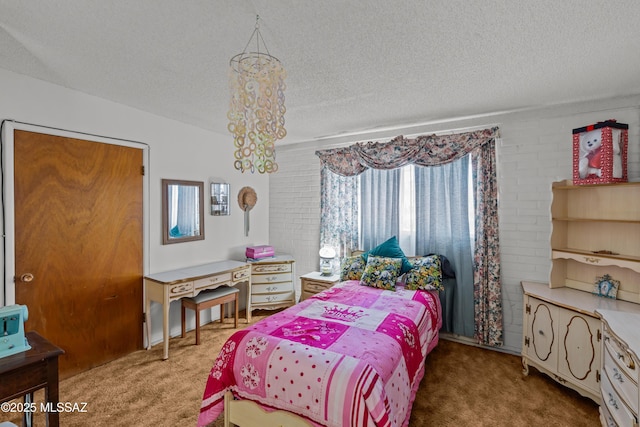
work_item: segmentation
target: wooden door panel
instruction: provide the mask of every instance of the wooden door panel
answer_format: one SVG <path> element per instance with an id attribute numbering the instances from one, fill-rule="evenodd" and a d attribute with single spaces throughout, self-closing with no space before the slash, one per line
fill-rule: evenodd
<path id="1" fill-rule="evenodd" d="M 66 351 L 60 359 L 60 372 L 63 377 L 94 367 L 142 347 L 142 159 L 142 149 L 16 130 L 14 137 L 16 269 L 16 303 L 27 304 L 29 311 L 28 330 L 36 330 Z M 20 276 L 30 272 L 34 278 L 31 282 L 21 282 Z"/>

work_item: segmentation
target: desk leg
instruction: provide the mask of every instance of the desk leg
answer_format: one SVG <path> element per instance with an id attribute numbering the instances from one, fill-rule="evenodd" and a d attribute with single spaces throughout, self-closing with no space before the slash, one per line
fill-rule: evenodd
<path id="1" fill-rule="evenodd" d="M 164 351 L 163 358 L 164 360 L 168 359 L 169 347 L 169 316 L 170 302 L 166 300 L 163 304 L 163 347 Z"/>
<path id="2" fill-rule="evenodd" d="M 23 413 L 23 418 L 22 425 L 25 427 L 32 427 L 32 424 L 33 412 L 27 411 L 25 410 Z M 27 405 L 31 405 L 33 402 L 33 393 L 28 393 L 24 395 L 23 400 L 25 404 L 25 406 Z"/>
<path id="3" fill-rule="evenodd" d="M 47 413 L 46 420 L 47 427 L 59 427 L 59 412 L 57 411 L 57 407 L 59 400 L 59 388 L 58 365 L 58 357 L 54 357 L 47 360 L 47 385 L 45 388 L 45 399 L 49 404 L 52 411 Z"/>
<path id="4" fill-rule="evenodd" d="M 147 297 L 145 297 L 145 325 L 146 333 L 147 345 L 146 349 L 149 350 L 151 349 L 151 313 L 150 315 L 151 307 L 151 300 Z"/>
<path id="5" fill-rule="evenodd" d="M 252 312 L 251 303 L 251 296 L 252 292 L 251 285 L 251 280 L 250 277 L 247 283 L 247 291 L 246 312 L 246 319 L 248 324 L 252 323 L 251 322 L 251 316 Z"/>

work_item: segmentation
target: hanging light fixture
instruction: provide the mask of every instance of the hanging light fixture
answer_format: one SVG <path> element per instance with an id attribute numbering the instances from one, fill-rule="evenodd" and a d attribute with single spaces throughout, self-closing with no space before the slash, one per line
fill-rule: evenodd
<path id="1" fill-rule="evenodd" d="M 256 16 L 256 23 L 254 31 L 243 52 L 230 59 L 230 79 L 231 95 L 228 130 L 233 134 L 235 150 L 234 155 L 234 166 L 237 170 L 264 173 L 276 172 L 278 168 L 275 158 L 275 142 L 286 136 L 284 113 L 285 113 L 284 96 L 286 72 L 281 62 L 270 54 L 259 30 L 259 16 Z M 246 51 L 255 37 L 256 51 Z"/>

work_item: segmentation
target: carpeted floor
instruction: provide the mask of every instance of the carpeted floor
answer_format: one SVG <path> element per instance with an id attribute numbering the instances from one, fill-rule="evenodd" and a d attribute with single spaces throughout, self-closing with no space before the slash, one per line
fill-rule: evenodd
<path id="1" fill-rule="evenodd" d="M 532 369 L 529 376 L 523 378 L 520 357 L 440 339 L 439 344 L 427 358 L 425 375 L 413 406 L 410 426 L 600 426 L 596 404 Z M 143 350 L 135 352 L 125 357 L 62 381 L 60 385 L 60 402 L 86 403 L 86 412 L 60 413 L 60 426 L 146 426 L 153 427 L 176 426 L 195 426 L 206 379 L 213 361 L 226 338 L 234 331 L 231 319 L 226 324 L 209 324 L 202 327 L 201 346 L 194 346 L 195 336 L 192 330 L 185 339 L 173 338 L 170 343 L 170 358 L 165 361 L 161 360 L 162 344 L 155 345 L 150 351 Z M 19 414 L 0 413 L 0 422 L 8 420 L 20 425 Z M 35 413 L 34 426 L 45 425 L 42 413 Z M 271 313 L 255 312 L 254 321 Z M 43 401 L 43 392 L 36 392 L 35 402 Z M 219 419 L 214 427 L 223 426 Z"/>

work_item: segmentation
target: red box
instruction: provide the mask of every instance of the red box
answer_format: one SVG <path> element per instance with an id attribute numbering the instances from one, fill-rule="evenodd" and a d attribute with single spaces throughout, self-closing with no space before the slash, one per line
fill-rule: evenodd
<path id="1" fill-rule="evenodd" d="M 245 254 L 247 258 L 258 259 L 269 257 L 273 257 L 275 255 L 273 246 L 267 245 L 261 245 L 259 246 L 254 246 L 246 247 Z"/>
<path id="2" fill-rule="evenodd" d="M 573 185 L 588 184 L 602 184 L 628 181 L 627 172 L 628 125 L 616 122 L 612 119 L 573 130 Z"/>

